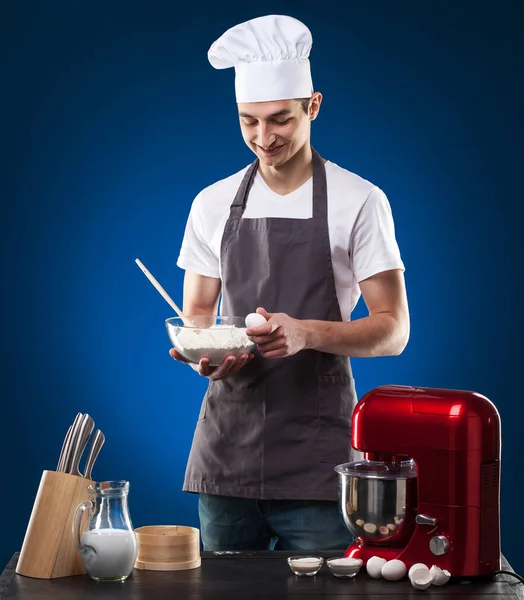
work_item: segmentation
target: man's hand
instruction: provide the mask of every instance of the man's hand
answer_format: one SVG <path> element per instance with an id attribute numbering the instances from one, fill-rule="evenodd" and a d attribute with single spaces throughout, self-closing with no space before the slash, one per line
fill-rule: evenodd
<path id="1" fill-rule="evenodd" d="M 306 348 L 306 328 L 303 321 L 295 319 L 284 313 L 268 313 L 264 308 L 258 308 L 256 312 L 263 315 L 267 319 L 267 323 L 257 327 L 249 328 L 246 333 L 251 340 L 257 344 L 260 354 L 265 358 L 270 359 L 291 356 Z"/>
<path id="2" fill-rule="evenodd" d="M 268 314 L 262 307 L 256 310 L 268 320 L 266 324 L 246 330 L 248 337 L 257 344 L 261 355 L 266 358 L 279 358 L 293 355 L 305 349 L 351 357 L 396 356 L 402 352 L 409 339 L 410 321 L 403 273 L 399 268 L 378 273 L 358 283 L 370 315 L 351 321 L 334 321 L 303 319 L 298 320 L 282 313 Z"/>
<path id="3" fill-rule="evenodd" d="M 183 311 L 185 315 L 193 316 L 200 315 L 215 315 L 218 307 L 221 287 L 221 279 L 204 276 L 187 270 L 184 278 L 184 294 Z M 228 356 L 219 367 L 210 366 L 209 359 L 203 358 L 198 365 L 185 360 L 176 349 L 172 348 L 169 354 L 176 360 L 188 364 L 201 375 L 213 381 L 225 378 L 235 374 L 246 364 L 254 358 L 253 354 L 244 354 L 237 360 L 232 356 Z"/>
<path id="4" fill-rule="evenodd" d="M 210 366 L 208 358 L 202 358 L 198 365 L 193 364 L 186 360 L 175 348 L 171 348 L 169 352 L 172 357 L 176 360 L 190 365 L 202 376 L 206 377 L 212 381 L 215 381 L 226 378 L 236 373 L 244 366 L 254 358 L 253 354 L 248 355 L 246 354 L 241 355 L 237 361 L 234 356 L 227 356 L 220 366 L 214 367 Z"/>

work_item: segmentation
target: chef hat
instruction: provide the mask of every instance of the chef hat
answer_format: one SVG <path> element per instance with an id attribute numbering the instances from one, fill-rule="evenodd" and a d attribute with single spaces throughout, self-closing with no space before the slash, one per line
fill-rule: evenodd
<path id="1" fill-rule="evenodd" d="M 235 89 L 237 102 L 255 102 L 302 98 L 309 98 L 313 92 L 309 58 L 312 42 L 311 32 L 301 21 L 288 16 L 270 15 L 253 19 L 232 27 L 213 43 L 208 52 L 208 57 L 212 66 L 218 69 L 235 67 Z"/>

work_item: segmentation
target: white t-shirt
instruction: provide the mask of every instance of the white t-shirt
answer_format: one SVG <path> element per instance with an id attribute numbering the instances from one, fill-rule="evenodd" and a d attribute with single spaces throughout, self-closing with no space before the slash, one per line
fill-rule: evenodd
<path id="1" fill-rule="evenodd" d="M 359 282 L 379 272 L 394 269 L 404 269 L 395 235 L 394 224 L 390 205 L 384 192 L 368 181 L 328 160 L 325 164 L 328 195 L 328 224 L 336 291 L 343 320 L 348 320 L 360 296 Z M 220 249 L 224 228 L 230 212 L 230 207 L 248 167 L 233 175 L 215 183 L 201 191 L 192 204 L 177 264 L 180 268 L 210 277 L 221 278 Z M 272 191 L 257 172 L 249 194 L 243 218 L 265 218 L 269 217 L 303 219 L 312 218 L 312 178 L 290 194 L 282 196 Z"/>

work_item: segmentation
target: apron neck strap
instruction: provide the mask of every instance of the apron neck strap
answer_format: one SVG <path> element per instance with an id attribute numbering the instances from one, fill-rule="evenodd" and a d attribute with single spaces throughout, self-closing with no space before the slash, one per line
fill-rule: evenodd
<path id="1" fill-rule="evenodd" d="M 324 161 L 313 147 L 312 148 L 313 199 L 312 197 L 313 207 L 312 215 L 314 219 L 327 219 L 327 184 Z M 250 166 L 245 174 L 231 207 L 230 217 L 240 219 L 246 207 L 248 196 L 258 170 L 259 162 L 258 157 Z"/>
<path id="2" fill-rule="evenodd" d="M 240 219 L 245 209 L 249 192 L 252 186 L 258 169 L 259 162 L 258 157 L 250 166 L 245 174 L 234 200 L 231 206 L 230 217 L 236 218 Z"/>
<path id="3" fill-rule="evenodd" d="M 312 197 L 313 208 L 312 215 L 314 219 L 322 219 L 327 220 L 327 182 L 325 168 L 323 160 L 315 149 L 311 147 L 312 151 L 313 186 L 313 199 Z"/>

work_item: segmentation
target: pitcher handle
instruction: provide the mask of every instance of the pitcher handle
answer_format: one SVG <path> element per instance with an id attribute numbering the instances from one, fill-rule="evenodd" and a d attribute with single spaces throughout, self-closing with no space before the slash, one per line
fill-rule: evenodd
<path id="1" fill-rule="evenodd" d="M 80 527 L 81 529 L 83 515 L 85 511 L 93 506 L 93 505 L 90 499 L 79 504 L 76 509 L 74 515 L 72 525 L 72 534 L 73 542 L 77 550 L 81 553 L 86 547 L 81 543 L 80 534 Z"/>

